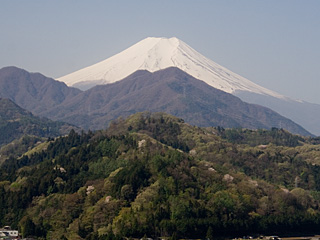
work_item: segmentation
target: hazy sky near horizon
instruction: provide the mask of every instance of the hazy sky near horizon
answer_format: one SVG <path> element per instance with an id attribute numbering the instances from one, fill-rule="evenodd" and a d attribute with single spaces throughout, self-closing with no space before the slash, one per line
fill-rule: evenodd
<path id="1" fill-rule="evenodd" d="M 0 68 L 7 66 L 17 66 L 31 72 L 39 72 L 49 77 L 57 78 L 108 58 L 147 37 L 177 37 L 208 58 L 238 74 L 260 85 L 290 97 L 320 104 L 320 1 L 316 0 L 301 1 L 289 0 L 270 0 L 266 1 L 250 0 L 151 0 L 117 0 L 113 1 L 91 0 L 57 0 L 53 1 L 33 0 L 24 1 L 16 0 L 0 0 Z"/>

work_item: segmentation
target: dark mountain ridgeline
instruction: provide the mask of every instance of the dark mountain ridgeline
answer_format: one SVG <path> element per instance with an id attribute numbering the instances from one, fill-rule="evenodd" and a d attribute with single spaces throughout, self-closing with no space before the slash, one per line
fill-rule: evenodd
<path id="1" fill-rule="evenodd" d="M 13 67 L 0 69 L 0 96 L 8 97 L 21 106 L 35 114 L 76 125 L 86 129 L 105 129 L 111 121 L 121 116 L 125 117 L 131 114 L 144 111 L 159 112 L 166 112 L 182 118 L 187 122 L 194 125 L 201 126 L 242 127 L 252 129 L 262 128 L 269 129 L 273 127 L 286 129 L 291 132 L 303 135 L 312 135 L 300 126 L 267 108 L 243 102 L 238 98 L 209 86 L 205 83 L 196 79 L 179 69 L 173 67 L 152 73 L 145 71 L 138 71 L 116 83 L 94 87 L 84 92 L 67 86 L 63 83 L 47 78 L 40 74 L 32 73 Z"/>
<path id="2" fill-rule="evenodd" d="M 187 122 L 194 125 L 201 126 L 242 127 L 253 129 L 261 128 L 270 129 L 273 127 L 286 129 L 291 132 L 303 135 L 311 135 L 311 134 L 290 120 L 283 117 L 270 109 L 256 105 L 245 103 L 238 98 L 232 95 L 211 87 L 205 83 L 196 79 L 177 68 L 172 67 L 167 69 L 151 73 L 147 71 L 138 71 L 126 78 L 118 82 L 112 84 L 97 86 L 79 94 L 71 100 L 46 112 L 45 115 L 51 118 L 72 123 L 85 128 L 101 129 L 106 127 L 109 122 L 121 116 L 127 116 L 134 113 L 143 111 L 160 112 L 165 112 L 182 118 Z"/>

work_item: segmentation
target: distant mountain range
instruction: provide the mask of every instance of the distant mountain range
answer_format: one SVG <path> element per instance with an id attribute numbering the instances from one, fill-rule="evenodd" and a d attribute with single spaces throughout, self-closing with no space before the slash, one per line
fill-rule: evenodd
<path id="1" fill-rule="evenodd" d="M 307 135 L 312 135 L 300 126 L 269 109 L 256 105 L 246 103 L 234 96 L 212 87 L 177 68 L 170 68 L 152 73 L 145 71 L 138 71 L 123 80 L 110 84 L 97 86 L 83 92 L 73 88 L 68 88 L 65 84 L 43 76 L 43 75 L 30 73 L 14 67 L 0 69 L 0 76 L 6 75 L 6 79 L 0 78 L 1 87 L 0 96 L 8 94 L 7 90 L 14 80 L 16 86 L 11 88 L 9 98 L 30 111 L 54 120 L 64 121 L 86 129 L 97 129 L 106 128 L 111 120 L 137 112 L 146 111 L 159 112 L 166 112 L 185 119 L 190 124 L 202 126 L 243 127 L 252 129 L 261 128 L 269 129 L 273 127 L 284 128 L 296 134 Z M 28 97 L 31 101 L 27 101 L 23 99 Z M 12 81 L 8 72 L 12 74 Z M 38 80 L 35 76 L 40 76 Z"/>
<path id="2" fill-rule="evenodd" d="M 320 105 L 294 100 L 275 92 L 260 86 L 212 61 L 201 54 L 182 41 L 176 38 L 159 38 L 149 37 L 137 43 L 125 50 L 105 60 L 57 79 L 64 82 L 68 85 L 76 87 L 85 90 L 99 84 L 109 84 L 123 79 L 138 70 L 145 70 L 153 72 L 170 67 L 177 67 L 194 77 L 207 83 L 208 85 L 239 97 L 246 102 L 258 104 L 272 109 L 284 116 L 291 119 L 301 125 L 313 134 L 320 135 L 320 126 L 317 121 L 320 117 Z"/>
<path id="3" fill-rule="evenodd" d="M 302 126 L 309 131 L 318 136 L 320 136 L 320 126 L 319 122 L 320 116 L 320 105 L 303 101 L 299 101 L 290 99 L 285 100 L 270 96 L 258 94 L 250 92 L 242 91 L 235 91 L 234 95 L 249 103 L 259 104 L 260 105 L 265 106 L 269 108 L 294 121 Z"/>

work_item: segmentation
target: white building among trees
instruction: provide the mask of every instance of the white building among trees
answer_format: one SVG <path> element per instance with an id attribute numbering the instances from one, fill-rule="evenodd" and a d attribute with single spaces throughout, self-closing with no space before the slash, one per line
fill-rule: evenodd
<path id="1" fill-rule="evenodd" d="M 12 230 L 10 226 L 5 226 L 2 228 L 0 228 L 0 240 L 3 239 L 18 239 L 19 235 L 19 234 L 18 230 Z"/>

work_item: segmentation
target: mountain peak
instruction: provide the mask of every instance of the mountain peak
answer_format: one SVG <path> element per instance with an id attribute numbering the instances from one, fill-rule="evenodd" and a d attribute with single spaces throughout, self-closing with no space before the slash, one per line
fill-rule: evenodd
<path id="1" fill-rule="evenodd" d="M 105 60 L 57 79 L 66 83 L 67 85 L 77 87 L 84 90 L 96 85 L 112 83 L 120 80 L 128 76 L 138 70 L 146 70 L 153 72 L 170 67 L 177 67 L 196 78 L 205 82 L 209 85 L 213 87 L 229 93 L 233 93 L 238 90 L 243 91 L 247 91 L 259 94 L 272 96 L 279 98 L 284 98 L 282 95 L 262 87 L 238 75 L 207 58 L 176 37 L 167 38 L 159 37 L 149 37 L 144 39 L 123 51 Z"/>
<path id="2" fill-rule="evenodd" d="M 139 42 L 147 41 L 151 41 L 158 42 L 158 43 L 161 42 L 169 42 L 169 43 L 178 45 L 181 40 L 180 40 L 176 37 L 169 37 L 171 38 L 163 37 L 148 37 L 144 39 Z"/>

